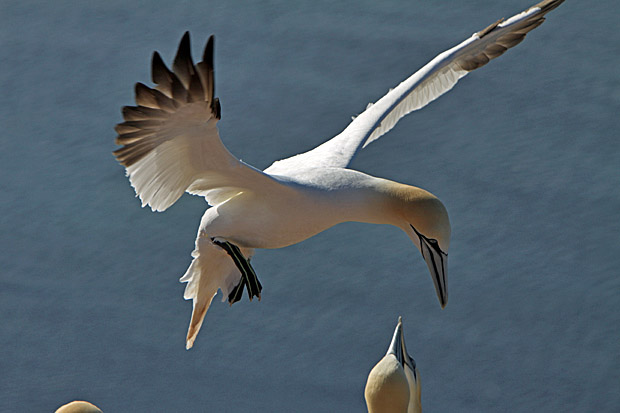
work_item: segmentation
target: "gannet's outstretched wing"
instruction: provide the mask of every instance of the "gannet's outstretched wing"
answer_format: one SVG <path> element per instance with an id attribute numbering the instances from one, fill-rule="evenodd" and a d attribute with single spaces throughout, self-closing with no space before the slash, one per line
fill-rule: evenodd
<path id="1" fill-rule="evenodd" d="M 346 167 L 359 149 L 374 141 L 393 128 L 399 119 L 411 112 L 420 109 L 450 90 L 463 76 L 487 63 L 522 41 L 527 33 L 543 23 L 545 14 L 559 6 L 565 0 L 545 0 L 506 20 L 501 19 L 473 35 L 462 43 L 440 54 L 411 76 L 389 92 L 374 104 L 369 104 L 366 110 L 354 119 L 343 132 L 310 151 L 276 162 L 264 171 L 277 174 L 296 169 L 308 167 Z"/>
<path id="2" fill-rule="evenodd" d="M 155 211 L 163 211 L 175 202 L 185 191 L 204 196 L 211 205 L 216 205 L 243 191 L 256 190 L 266 191 L 279 185 L 271 177 L 233 157 L 220 140 L 216 124 L 220 117 L 219 100 L 214 97 L 213 52 L 213 35 L 208 39 L 202 62 L 194 65 L 191 58 L 189 33 L 187 31 L 181 40 L 171 72 L 165 65 L 158 53 L 154 53 L 152 61 L 152 81 L 158 85 L 153 89 L 141 83 L 135 84 L 136 106 L 125 106 L 122 111 L 125 122 L 116 125 L 117 134 L 116 143 L 124 146 L 113 153 L 124 167 L 131 183 L 144 206 L 148 205 Z"/>

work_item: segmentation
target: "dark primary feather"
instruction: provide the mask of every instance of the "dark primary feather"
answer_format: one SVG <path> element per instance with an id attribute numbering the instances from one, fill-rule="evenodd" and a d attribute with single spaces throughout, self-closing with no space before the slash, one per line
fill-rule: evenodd
<path id="1" fill-rule="evenodd" d="M 554 9 L 558 7 L 565 0 L 545 0 L 532 7 L 539 8 L 541 8 L 542 12 L 545 13 Z"/>
<path id="2" fill-rule="evenodd" d="M 141 83 L 136 83 L 135 88 L 135 100 L 138 105 L 155 109 L 161 109 L 167 112 L 175 112 L 180 103 L 173 98 L 170 98 L 156 89 L 152 89 Z"/>
<path id="3" fill-rule="evenodd" d="M 211 109 L 217 119 L 221 118 L 219 99 L 214 97 L 215 86 L 214 81 L 214 69 L 213 60 L 214 40 L 213 36 L 210 36 L 203 53 L 203 60 L 196 65 L 197 70 L 202 81 L 204 88 L 205 100 L 211 103 Z"/>
<path id="4" fill-rule="evenodd" d="M 182 106 L 195 102 L 207 102 L 208 115 L 220 120 L 220 110 L 219 99 L 214 97 L 213 45 L 214 37 L 210 36 L 204 50 L 203 60 L 196 65 L 192 62 L 189 31 L 182 38 L 172 66 L 173 70 L 168 69 L 158 52 L 153 52 L 151 76 L 156 88 L 151 88 L 141 83 L 135 84 L 135 98 L 137 106 L 126 106 L 121 110 L 125 121 L 114 127 L 117 133 L 116 144 L 125 146 L 113 152 L 119 162 L 127 168 L 141 159 L 163 142 L 156 134 L 162 127 Z"/>
<path id="5" fill-rule="evenodd" d="M 169 97 L 172 97 L 172 87 L 171 87 L 174 75 L 166 66 L 158 52 L 154 52 L 152 59 L 152 80 L 157 86 L 156 88 Z"/>
<path id="6" fill-rule="evenodd" d="M 185 32 L 179 45 L 177 53 L 173 62 L 173 72 L 176 74 L 183 84 L 185 88 L 189 87 L 191 77 L 195 72 L 194 65 L 191 57 L 190 40 L 189 32 Z"/>
<path id="7" fill-rule="evenodd" d="M 541 8 L 540 12 L 528 19 L 522 22 L 508 33 L 500 36 L 491 44 L 479 53 L 473 56 L 464 56 L 459 63 L 464 70 L 471 71 L 483 66 L 491 60 L 501 55 L 508 49 L 515 46 L 525 39 L 526 34 L 542 24 L 545 19 L 543 15 L 559 6 L 564 0 L 545 0 L 530 8 L 526 12 L 534 8 Z M 495 34 L 496 31 L 501 30 L 499 26 L 505 19 L 501 19 L 477 33 L 477 36 L 482 39 L 487 36 Z"/>

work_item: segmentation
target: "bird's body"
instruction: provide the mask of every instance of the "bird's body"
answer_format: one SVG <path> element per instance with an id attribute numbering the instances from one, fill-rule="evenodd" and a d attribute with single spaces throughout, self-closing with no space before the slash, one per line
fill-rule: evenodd
<path id="1" fill-rule="evenodd" d="M 200 227 L 206 234 L 213 234 L 228 240 L 241 247 L 266 249 L 283 247 L 298 243 L 337 224 L 350 221 L 401 226 L 406 222 L 397 209 L 401 205 L 400 201 L 407 196 L 420 199 L 420 209 L 423 200 L 436 199 L 433 195 L 421 189 L 370 176 L 357 171 L 341 168 L 319 168 L 299 171 L 286 177 L 276 177 L 282 184 L 283 190 L 276 193 L 254 192 L 241 194 L 218 206 L 207 209 L 203 217 Z"/>
<path id="2" fill-rule="evenodd" d="M 370 176 L 347 167 L 358 151 L 393 128 L 400 118 L 423 107 L 452 88 L 460 78 L 519 43 L 529 31 L 541 24 L 546 13 L 561 4 L 563 0 L 546 0 L 505 21 L 498 21 L 438 56 L 361 113 L 339 134 L 312 150 L 274 163 L 262 172 L 234 157 L 222 143 L 216 125 L 221 115 L 219 100 L 214 96 L 213 37 L 209 39 L 201 62 L 194 64 L 191 57 L 188 32 L 183 38 L 170 71 L 156 52 L 152 58 L 152 78 L 157 87 L 150 88 L 140 83 L 136 85 L 136 106 L 123 107 L 124 122 L 117 125 L 117 143 L 124 146 L 115 152 L 144 206 L 148 205 L 155 211 L 164 211 L 185 192 L 203 196 L 210 205 L 201 221 L 191 264 L 181 281 L 188 283 L 183 297 L 195 301 L 186 346 L 191 347 L 213 297 L 220 288 L 231 304 L 239 300 L 246 286 L 250 299 L 260 295 L 262 287 L 249 262 L 255 248 L 279 248 L 300 242 L 341 222 L 353 221 L 394 225 L 405 231 L 422 254 L 429 268 L 441 306 L 447 304 L 447 254 L 450 238 L 450 225 L 446 209 L 436 197 L 423 189 Z"/>

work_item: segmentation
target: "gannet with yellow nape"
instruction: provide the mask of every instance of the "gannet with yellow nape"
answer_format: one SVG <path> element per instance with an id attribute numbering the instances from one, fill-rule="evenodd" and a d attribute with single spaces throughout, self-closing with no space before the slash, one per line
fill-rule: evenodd
<path id="1" fill-rule="evenodd" d="M 421 379 L 414 359 L 408 354 L 405 344 L 402 328 L 402 319 L 400 316 L 390 345 L 386 354 L 373 368 L 369 374 L 365 389 L 365 397 L 369 413 L 421 413 Z"/>
<path id="2" fill-rule="evenodd" d="M 118 144 L 123 146 L 114 152 L 144 206 L 150 206 L 153 211 L 165 211 L 185 192 L 203 196 L 210 205 L 202 218 L 192 255 L 193 260 L 181 281 L 187 283 L 184 298 L 193 300 L 193 310 L 186 343 L 188 349 L 192 346 L 213 298 L 220 288 L 231 304 L 239 300 L 246 288 L 250 299 L 261 296 L 262 287 L 250 263 L 255 248 L 279 248 L 300 242 L 339 223 L 351 221 L 394 225 L 405 231 L 426 261 L 442 308 L 447 304 L 447 256 L 450 238 L 450 225 L 446 209 L 436 197 L 423 189 L 375 177 L 347 168 L 358 151 L 393 128 L 400 118 L 423 107 L 452 88 L 460 78 L 519 43 L 528 32 L 541 24 L 546 13 L 561 4 L 563 0 L 546 0 L 507 20 L 501 20 L 476 33 L 460 44 L 442 53 L 357 116 L 341 133 L 312 150 L 277 162 L 261 171 L 235 158 L 221 142 L 216 124 L 221 115 L 219 100 L 214 95 L 213 36 L 209 38 L 201 62 L 195 65 L 191 59 L 189 33 L 183 36 L 171 70 L 166 67 L 158 53 L 154 53 L 152 61 L 152 78 L 155 89 L 138 82 L 135 87 L 136 105 L 122 108 L 124 122 L 116 126 Z"/>

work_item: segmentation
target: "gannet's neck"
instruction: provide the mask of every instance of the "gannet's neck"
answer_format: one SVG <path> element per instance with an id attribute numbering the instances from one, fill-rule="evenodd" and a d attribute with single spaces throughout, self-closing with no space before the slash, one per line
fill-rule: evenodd
<path id="1" fill-rule="evenodd" d="M 386 355 L 370 372 L 365 389 L 365 397 L 369 413 L 407 412 L 409 403 L 409 385 L 404 371 L 398 359 L 393 355 Z"/>
<path id="2" fill-rule="evenodd" d="M 434 195 L 423 189 L 368 175 L 354 170 L 341 168 L 318 168 L 316 169 L 296 171 L 287 176 L 276 178 L 292 189 L 292 196 L 284 195 L 278 204 L 286 206 L 287 210 L 303 212 L 298 215 L 289 213 L 288 216 L 296 215 L 295 222 L 289 224 L 297 227 L 306 226 L 305 230 L 297 233 L 305 239 L 341 222 L 359 222 L 377 224 L 387 224 L 399 227 L 409 235 L 417 245 L 420 239 L 415 230 L 427 237 L 437 239 L 446 252 L 449 240 L 449 223 L 446 210 L 442 204 Z M 269 204 L 274 205 L 272 196 Z"/>
<path id="3" fill-rule="evenodd" d="M 360 172 L 346 169 L 338 169 L 324 174 L 318 183 L 310 183 L 310 187 L 315 186 L 321 189 L 329 210 L 334 211 L 335 223 L 352 221 L 376 224 L 387 224 L 397 226 L 413 237 L 414 233 L 411 226 L 420 233 L 428 237 L 437 239 L 447 252 L 449 244 L 450 227 L 446 209 L 438 198 L 424 189 L 364 174 Z"/>

